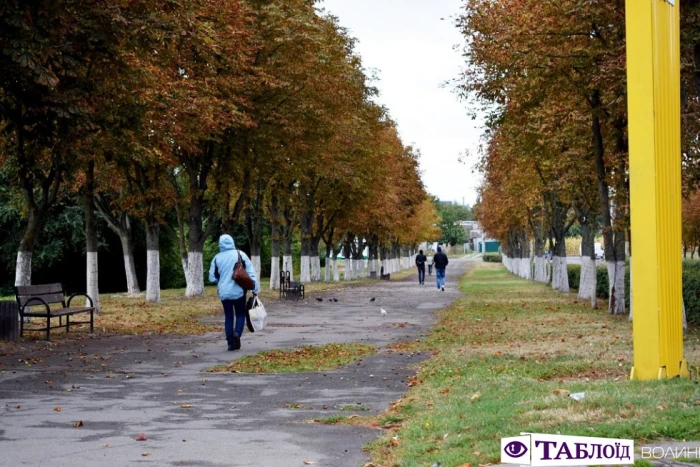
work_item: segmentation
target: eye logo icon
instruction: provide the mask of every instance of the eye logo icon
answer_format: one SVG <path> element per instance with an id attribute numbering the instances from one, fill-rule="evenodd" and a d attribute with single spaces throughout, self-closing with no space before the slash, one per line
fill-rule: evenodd
<path id="1" fill-rule="evenodd" d="M 528 447 L 523 443 L 519 441 L 512 441 L 505 446 L 504 450 L 507 455 L 513 458 L 517 458 L 521 457 L 527 453 Z"/>

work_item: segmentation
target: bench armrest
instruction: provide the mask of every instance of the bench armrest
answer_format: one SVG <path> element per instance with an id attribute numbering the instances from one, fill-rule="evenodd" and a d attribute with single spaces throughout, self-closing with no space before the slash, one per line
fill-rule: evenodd
<path id="1" fill-rule="evenodd" d="M 39 297 L 31 297 L 30 299 L 26 301 L 24 305 L 20 308 L 20 312 L 24 315 L 24 311 L 27 306 L 32 306 L 31 303 L 33 302 L 37 302 L 44 305 L 44 306 L 46 310 L 47 317 L 50 313 L 50 308 L 46 301 Z"/>
<path id="2" fill-rule="evenodd" d="M 73 298 L 77 296 L 81 296 L 85 297 L 89 300 L 90 304 L 90 307 L 94 307 L 94 303 L 92 298 L 88 295 L 84 293 L 73 293 L 69 298 L 66 306 L 69 307 Z"/>

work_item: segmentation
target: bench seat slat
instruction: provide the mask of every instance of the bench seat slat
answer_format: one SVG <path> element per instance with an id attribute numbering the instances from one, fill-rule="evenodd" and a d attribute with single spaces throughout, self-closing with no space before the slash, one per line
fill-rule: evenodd
<path id="1" fill-rule="evenodd" d="M 62 308 L 51 310 L 51 316 L 61 316 L 93 311 L 95 308 L 87 307 L 72 307 L 68 308 Z"/>

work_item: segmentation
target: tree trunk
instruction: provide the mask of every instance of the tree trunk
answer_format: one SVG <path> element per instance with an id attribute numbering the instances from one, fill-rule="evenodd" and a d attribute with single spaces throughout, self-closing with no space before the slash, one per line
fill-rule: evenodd
<path id="1" fill-rule="evenodd" d="M 625 290 L 624 286 L 625 270 L 625 237 L 623 232 L 616 231 L 614 236 L 615 246 L 613 250 L 614 254 L 611 260 L 606 260 L 609 279 L 609 305 L 608 312 L 613 315 L 624 314 L 626 309 L 625 300 Z"/>
<path id="2" fill-rule="evenodd" d="M 311 281 L 310 258 L 310 247 L 309 240 L 302 238 L 301 247 L 301 260 L 300 281 L 303 283 L 307 283 Z"/>
<path id="3" fill-rule="evenodd" d="M 597 278 L 595 258 L 595 233 L 589 222 L 582 222 L 580 217 L 579 222 L 582 228 L 581 261 L 580 283 L 579 285 L 578 298 L 585 300 L 591 300 L 591 305 L 594 310 L 597 306 L 597 299 L 596 295 L 597 283 Z"/>
<path id="4" fill-rule="evenodd" d="M 350 233 L 346 237 L 343 247 L 344 251 L 343 253 L 344 257 L 344 279 L 347 281 L 352 280 L 353 276 L 353 272 L 352 247 L 350 237 Z"/>
<path id="5" fill-rule="evenodd" d="M 161 303 L 160 282 L 159 244 L 159 239 L 160 227 L 157 221 L 152 220 L 147 222 L 146 227 L 147 268 L 146 297 L 146 302 Z"/>
<path id="6" fill-rule="evenodd" d="M 32 265 L 32 257 L 33 251 L 36 241 L 43 226 L 44 214 L 32 209 L 29 213 L 28 225 L 25 230 L 17 255 L 15 281 L 15 286 L 24 286 L 31 285 Z"/>
<path id="7" fill-rule="evenodd" d="M 563 293 L 569 293 L 569 286 L 567 266 L 567 258 L 566 253 L 565 238 L 555 239 L 555 242 L 553 258 L 554 265 L 553 270 L 553 274 L 552 287 Z"/>
<path id="8" fill-rule="evenodd" d="M 310 273 L 310 278 L 311 282 L 317 282 L 321 281 L 321 271 L 319 249 L 319 241 L 315 239 L 311 239 L 309 247 Z"/>
<path id="9" fill-rule="evenodd" d="M 325 267 L 324 282 L 329 283 L 331 279 L 331 272 L 332 256 L 333 252 L 332 251 L 332 244 L 327 242 L 326 246 Z"/>
<path id="10" fill-rule="evenodd" d="M 203 200 L 199 195 L 190 199 L 188 242 L 188 247 L 186 266 L 186 289 L 185 296 L 189 297 L 200 296 L 204 295 L 204 287 L 203 244 L 205 239 L 204 235 L 202 215 L 203 211 Z"/>
<path id="11" fill-rule="evenodd" d="M 98 314 L 100 311 L 99 290 L 98 257 L 98 252 L 97 225 L 94 204 L 94 161 L 91 160 L 88 164 L 83 190 L 83 203 L 85 223 L 87 275 L 86 279 L 87 289 L 86 293 L 92 298 L 92 304 L 95 308 Z M 86 299 L 86 306 L 90 306 L 90 301 Z"/>
<path id="12" fill-rule="evenodd" d="M 270 221 L 271 233 L 270 237 L 271 245 L 271 252 L 270 287 L 271 290 L 276 290 L 280 288 L 280 251 L 281 247 L 280 242 L 281 238 L 279 212 L 279 199 L 277 195 L 273 193 L 271 197 L 270 212 Z"/>

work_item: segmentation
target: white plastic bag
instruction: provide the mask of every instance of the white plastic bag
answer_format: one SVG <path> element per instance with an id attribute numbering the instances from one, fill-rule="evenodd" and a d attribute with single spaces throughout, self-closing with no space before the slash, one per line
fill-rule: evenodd
<path id="1" fill-rule="evenodd" d="M 254 299 L 253 305 L 249 312 L 251 323 L 255 332 L 263 330 L 266 324 L 267 314 L 264 306 L 256 296 Z"/>

